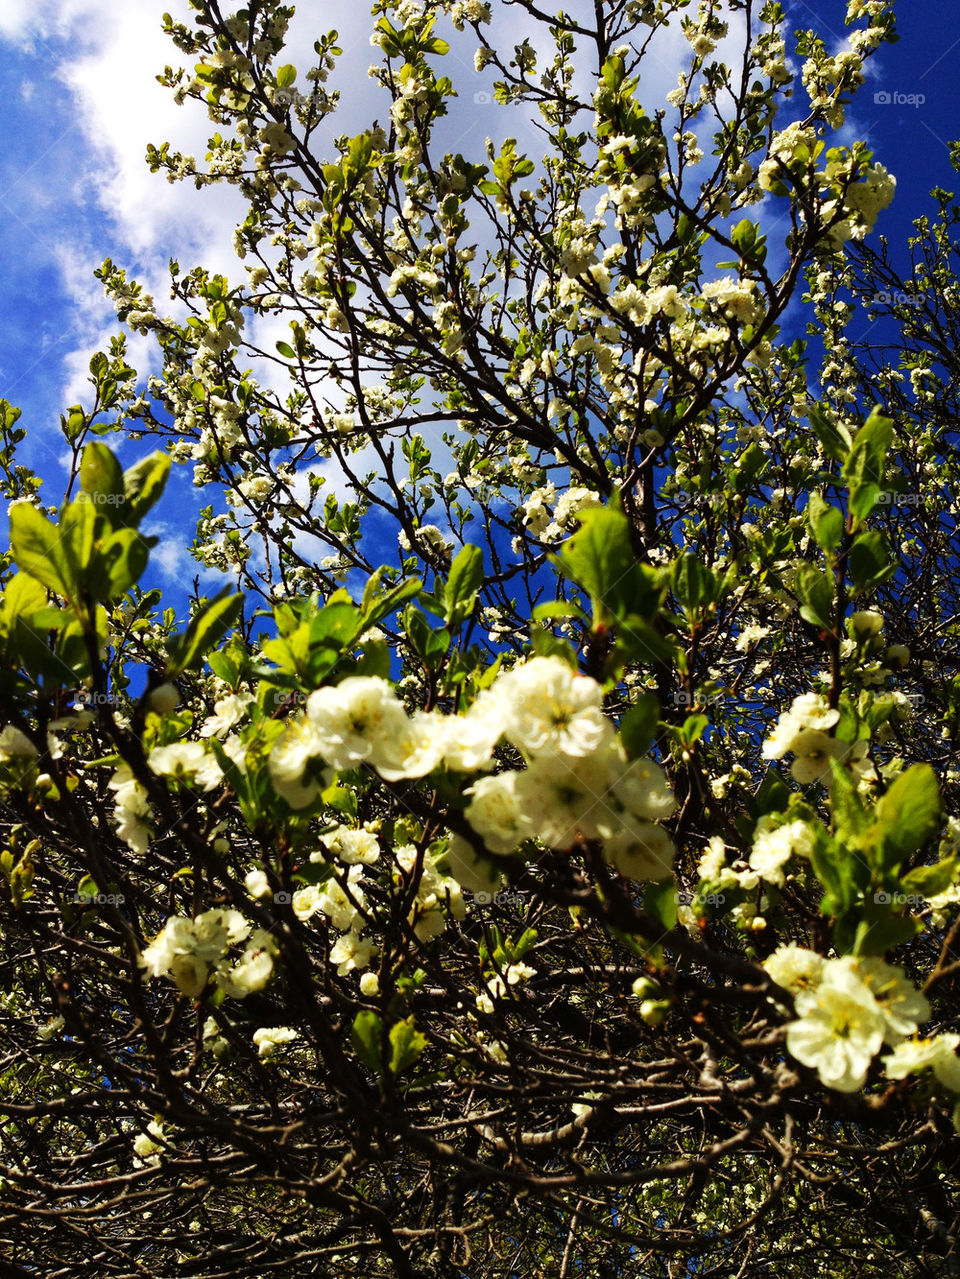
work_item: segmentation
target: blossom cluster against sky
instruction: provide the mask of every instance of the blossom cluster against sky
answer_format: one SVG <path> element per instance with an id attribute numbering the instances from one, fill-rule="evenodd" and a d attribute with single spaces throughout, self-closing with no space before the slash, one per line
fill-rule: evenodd
<path id="1" fill-rule="evenodd" d="M 176 148 L 202 155 L 211 125 L 193 103 L 179 109 L 155 78 L 165 65 L 182 58 L 161 30 L 162 5 L 146 0 L 117 6 L 109 0 L 4 0 L 0 7 L 0 86 L 5 113 L 0 141 L 0 395 L 23 408 L 29 439 L 26 457 L 47 480 L 49 503 L 62 488 L 64 446 L 56 424 L 63 407 L 84 397 L 87 361 L 117 328 L 92 271 L 108 256 L 145 282 L 163 307 L 167 259 L 175 256 L 185 268 L 200 262 L 241 280 L 229 235 L 240 207 L 234 193 L 224 188 L 197 189 L 150 173 L 143 159 L 147 143 L 170 140 Z M 931 208 L 927 193 L 935 183 L 953 189 L 946 144 L 960 135 L 960 114 L 955 87 L 960 80 L 960 43 L 942 0 L 914 0 L 900 6 L 900 44 L 881 50 L 846 128 L 849 137 L 865 137 L 898 181 L 898 197 L 878 224 L 899 257 L 913 217 Z M 345 55 L 338 78 L 343 100 L 335 131 L 363 126 L 377 109 L 366 68 L 376 54 L 369 46 L 370 19 L 365 7 L 312 3 L 300 6 L 287 59 L 306 67 L 315 34 L 336 25 Z M 470 87 L 483 88 L 470 63 L 452 52 L 451 74 L 461 89 L 462 131 L 456 149 L 480 153 L 486 135 L 517 133 L 517 117 L 470 94 Z M 194 570 L 180 531 L 189 521 L 167 518 L 153 562 L 174 581 Z M 814 25 L 840 47 L 844 38 L 842 1 L 787 4 L 793 25 Z M 643 82 L 652 107 L 674 83 L 677 65 L 665 50 Z M 518 40 L 517 9 L 498 6 L 491 37 Z M 132 361 L 142 374 L 156 369 L 156 354 L 147 339 L 132 339 Z M 189 483 L 176 485 L 177 500 L 194 509 Z M 185 17 L 183 0 L 165 6 L 176 17 Z M 139 451 L 135 443 L 120 450 L 132 459 Z"/>

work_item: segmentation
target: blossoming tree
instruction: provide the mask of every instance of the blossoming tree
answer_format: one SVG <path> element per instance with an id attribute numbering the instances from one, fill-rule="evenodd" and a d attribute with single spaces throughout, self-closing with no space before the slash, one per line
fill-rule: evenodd
<path id="1" fill-rule="evenodd" d="M 310 66 L 282 61 L 291 10 L 269 0 L 225 16 L 215 0 L 191 0 L 192 26 L 164 21 L 188 68 L 163 76 L 179 100 L 204 103 L 217 130 L 203 162 L 154 145 L 147 158 L 173 181 L 234 184 L 244 199 L 236 278 L 172 266 L 173 317 L 109 260 L 99 273 L 123 324 L 157 338 L 163 371 L 139 383 L 121 337 L 90 361 L 91 397 L 61 420 L 75 465 L 59 512 L 17 457 L 17 411 L 0 414 L 11 535 L 0 597 L 3 964 L 0 1229 L 11 1273 L 134 1275 L 589 1275 L 957 1273 L 957 936 L 960 929 L 953 589 L 934 569 L 952 564 L 956 469 L 944 408 L 957 360 L 935 323 L 901 297 L 952 290 L 946 202 L 911 285 L 866 240 L 895 185 L 864 144 L 836 140 L 867 59 L 894 31 L 887 0 L 848 0 L 844 50 L 789 24 L 775 0 L 624 0 L 547 15 L 533 1 L 385 0 L 376 9 L 369 127 L 336 137 L 338 34 L 319 34 Z M 176 466 L 205 491 L 192 553 L 233 582 L 212 599 L 195 592 L 187 625 L 152 584 L 144 523 Z M 846 336 L 858 298 L 899 320 L 912 374 Z M 445 143 L 473 94 L 518 133 L 464 156 Z M 681 71 L 664 104 L 641 101 L 645 68 L 683 35 Z M 786 308 L 803 297 L 812 333 L 784 332 Z M 119 439 L 155 442 L 124 470 Z M 905 542 L 908 498 L 923 512 Z"/>

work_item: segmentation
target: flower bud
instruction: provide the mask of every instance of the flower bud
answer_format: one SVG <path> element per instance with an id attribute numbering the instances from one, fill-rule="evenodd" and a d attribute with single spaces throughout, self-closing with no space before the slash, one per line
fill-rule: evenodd
<path id="1" fill-rule="evenodd" d="M 642 1019 L 648 1026 L 658 1027 L 665 1021 L 670 1011 L 670 1002 L 666 1000 L 655 1000 L 649 999 L 643 1001 L 640 1006 L 639 1012 Z"/>
<path id="2" fill-rule="evenodd" d="M 907 646 L 900 644 L 896 644 L 888 647 L 886 651 L 884 660 L 887 665 L 895 669 L 902 669 L 910 662 L 910 650 Z"/>
<path id="3" fill-rule="evenodd" d="M 148 699 L 148 707 L 160 715 L 172 713 L 180 703 L 180 695 L 176 686 L 171 683 L 164 683 L 153 690 Z"/>
<path id="4" fill-rule="evenodd" d="M 884 622 L 883 616 L 875 610 L 864 610 L 853 613 L 848 620 L 851 637 L 861 641 L 872 637 L 880 633 L 883 628 Z"/>

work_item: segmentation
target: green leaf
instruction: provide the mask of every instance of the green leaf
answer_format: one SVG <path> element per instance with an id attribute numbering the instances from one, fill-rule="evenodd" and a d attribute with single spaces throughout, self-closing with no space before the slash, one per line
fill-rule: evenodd
<path id="1" fill-rule="evenodd" d="M 73 442 L 83 433 L 88 421 L 87 417 L 80 405 L 76 405 L 69 408 L 66 415 L 61 415 L 61 428 L 68 441 Z"/>
<path id="2" fill-rule="evenodd" d="M 68 504 L 62 509 L 57 530 L 67 557 L 76 567 L 77 581 L 82 584 L 91 565 L 94 547 L 97 517 L 94 506 L 86 494 L 81 493 L 78 498 Z"/>
<path id="3" fill-rule="evenodd" d="M 389 1034 L 390 1052 L 389 1071 L 395 1075 L 414 1064 L 426 1047 L 427 1038 L 415 1028 L 414 1016 L 410 1016 L 392 1026 Z"/>
<path id="4" fill-rule="evenodd" d="M 897 566 L 893 559 L 883 534 L 876 530 L 871 530 L 858 537 L 851 547 L 848 558 L 848 567 L 849 575 L 855 589 L 858 593 L 872 590 L 894 575 Z"/>
<path id="5" fill-rule="evenodd" d="M 844 462 L 849 454 L 851 443 L 849 435 L 844 428 L 839 428 L 833 421 L 829 409 L 819 405 L 812 405 L 807 412 L 808 419 L 822 446 L 825 454 L 831 460 Z"/>
<path id="6" fill-rule="evenodd" d="M 672 662 L 676 655 L 669 642 L 650 625 L 637 615 L 628 614 L 620 619 L 617 631 L 617 656 L 625 660 L 638 660 L 646 664 L 657 662 Z"/>
<path id="7" fill-rule="evenodd" d="M 843 467 L 843 475 L 850 488 L 849 507 L 852 514 L 862 519 L 868 517 L 875 505 L 883 484 L 885 459 L 893 437 L 893 423 L 875 407 L 866 422 L 860 429 L 854 439 L 852 447 Z"/>
<path id="8" fill-rule="evenodd" d="M 687 617 L 695 617 L 701 612 L 702 608 L 715 599 L 716 578 L 710 569 L 700 564 L 696 556 L 690 553 L 685 553 L 677 561 L 674 567 L 672 581 L 673 592 Z"/>
<path id="9" fill-rule="evenodd" d="M 80 481 L 82 490 L 91 496 L 100 512 L 108 515 L 111 520 L 115 512 L 123 505 L 125 492 L 123 471 L 118 460 L 107 446 L 98 442 L 92 442 L 85 445 L 80 468 Z"/>
<path id="10" fill-rule="evenodd" d="M 123 474 L 126 502 L 123 509 L 125 522 L 136 527 L 162 494 L 166 484 L 172 460 L 167 454 L 155 452 L 134 465 Z"/>
<path id="11" fill-rule="evenodd" d="M 858 840 L 870 823 L 851 773 L 833 758 L 831 765 L 830 798 L 834 829 L 842 839 Z"/>
<path id="12" fill-rule="evenodd" d="M 309 646 L 322 645 L 335 648 L 339 652 L 354 644 L 365 625 L 361 612 L 352 602 L 344 600 L 330 600 L 316 615 L 311 621 L 309 627 Z"/>
<path id="13" fill-rule="evenodd" d="M 235 643 L 237 636 L 221 649 L 208 655 L 207 662 L 215 675 L 236 690 L 241 672 L 244 666 L 245 655 L 242 644 Z"/>
<path id="14" fill-rule="evenodd" d="M 277 341 L 276 348 L 280 355 L 287 359 L 293 360 L 296 358 L 296 354 L 292 346 L 288 343 L 284 341 Z"/>
<path id="15" fill-rule="evenodd" d="M 89 875 L 84 875 L 77 885 L 76 890 L 77 895 L 83 898 L 87 904 L 100 894 L 100 889 L 96 881 Z"/>
<path id="16" fill-rule="evenodd" d="M 752 442 L 745 451 L 738 463 L 733 478 L 733 486 L 736 492 L 741 494 L 748 493 L 755 482 L 768 465 L 769 460 L 765 451 L 756 442 Z"/>
<path id="17" fill-rule="evenodd" d="M 943 892 L 955 882 L 960 864 L 960 858 L 952 856 L 940 861 L 934 865 L 915 868 L 904 875 L 901 881 L 905 894 L 931 897 Z"/>
<path id="18" fill-rule="evenodd" d="M 748 804 L 751 815 L 756 820 L 767 814 L 784 810 L 789 802 L 791 792 L 774 766 L 770 764 L 756 792 Z"/>
<path id="19" fill-rule="evenodd" d="M 395 611 L 399 606 L 418 594 L 423 589 L 423 582 L 418 578 L 408 578 L 391 587 L 382 595 L 376 593 L 379 582 L 379 576 L 375 574 L 364 593 L 361 609 L 364 616 L 364 629 L 370 628 Z M 371 585 L 376 580 L 377 586 L 371 591 Z"/>
<path id="20" fill-rule="evenodd" d="M 804 564 L 797 571 L 794 583 L 794 590 L 800 603 L 800 614 L 802 618 L 824 630 L 831 631 L 834 600 L 834 582 L 832 576 L 820 571 L 810 564 Z"/>
<path id="21" fill-rule="evenodd" d="M 0 598 L 0 635 L 8 635 L 18 620 L 25 619 L 32 619 L 36 613 L 47 606 L 47 596 L 42 584 L 35 578 L 22 572 L 14 575 L 8 582 Z"/>
<path id="22" fill-rule="evenodd" d="M 609 614 L 620 619 L 632 614 L 649 619 L 656 611 L 662 593 L 656 571 L 638 561 L 632 548 L 628 521 L 622 513 L 610 507 L 593 507 L 579 512 L 580 528 L 567 542 L 553 561 L 558 568 L 578 584 L 590 597 L 594 613 L 594 623 L 603 622 Z"/>
<path id="23" fill-rule="evenodd" d="M 149 552 L 146 544 L 136 529 L 120 529 L 105 540 L 99 549 L 94 561 L 94 571 L 97 576 L 95 584 L 91 588 L 95 598 L 105 600 L 114 599 L 122 595 L 139 581 L 147 565 Z"/>
<path id="24" fill-rule="evenodd" d="M 371 1010 L 362 1010 L 355 1018 L 351 1032 L 351 1042 L 361 1061 L 375 1074 L 382 1075 L 383 1069 L 381 1046 L 382 1024 L 381 1016 Z"/>
<path id="25" fill-rule="evenodd" d="M 261 814 L 257 801 L 256 787 L 247 773 L 237 765 L 235 761 L 228 756 L 220 741 L 212 737 L 209 744 L 227 783 L 237 796 L 245 819 L 250 829 L 254 828 Z"/>
<path id="26" fill-rule="evenodd" d="M 432 629 L 424 613 L 412 604 L 408 604 L 403 614 L 403 624 L 408 639 L 419 656 L 425 657 L 430 634 Z"/>
<path id="27" fill-rule="evenodd" d="M 882 955 L 887 951 L 912 939 L 923 931 L 923 924 L 919 919 L 909 916 L 899 916 L 891 914 L 888 907 L 881 907 L 883 913 L 879 915 L 870 910 L 865 918 L 861 917 L 857 922 L 853 943 L 850 948 L 855 955 Z"/>
<path id="28" fill-rule="evenodd" d="M 660 716 L 660 705 L 655 695 L 647 694 L 626 712 L 620 724 L 620 736 L 628 758 L 632 760 L 641 758 L 647 754 L 654 739 Z"/>
<path id="29" fill-rule="evenodd" d="M 173 639 L 165 675 L 170 678 L 186 670 L 198 667 L 209 650 L 214 647 L 240 615 L 244 598 L 243 594 L 231 595 L 231 587 L 226 587 L 218 596 L 205 604 L 191 621 L 185 634 Z"/>
<path id="30" fill-rule="evenodd" d="M 9 517 L 11 550 L 14 560 L 24 572 L 58 593 L 70 599 L 75 598 L 78 586 L 78 566 L 72 559 L 59 529 L 38 509 L 27 503 L 21 503 L 11 508 Z"/>
<path id="31" fill-rule="evenodd" d="M 577 654 L 570 642 L 555 635 L 551 630 L 539 625 L 530 628 L 530 642 L 533 653 L 538 656 L 557 656 L 575 671 L 579 670 Z"/>
<path id="32" fill-rule="evenodd" d="M 709 718 L 705 715 L 698 713 L 686 717 L 682 725 L 677 731 L 678 738 L 686 745 L 692 745 L 703 736 L 709 726 Z"/>
<path id="33" fill-rule="evenodd" d="M 573 617 L 582 622 L 589 623 L 589 618 L 576 603 L 566 600 L 558 600 L 554 601 L 547 601 L 534 607 L 532 617 L 535 622 L 544 622 L 557 619 Z"/>
<path id="34" fill-rule="evenodd" d="M 854 855 L 821 829 L 816 829 L 810 858 L 813 871 L 825 891 L 821 904 L 821 912 L 826 915 L 841 915 L 853 899 L 853 880 L 851 862 Z"/>
<path id="35" fill-rule="evenodd" d="M 469 544 L 463 547 L 452 563 L 444 592 L 445 608 L 444 620 L 451 626 L 459 625 L 472 610 L 479 589 L 483 581 L 483 555 L 479 547 Z"/>
<path id="36" fill-rule="evenodd" d="M 830 552 L 836 549 L 842 540 L 844 519 L 842 512 L 837 508 L 829 504 L 819 493 L 814 491 L 810 494 L 807 512 L 808 522 L 815 540 L 822 550 Z"/>
<path id="37" fill-rule="evenodd" d="M 643 899 L 643 912 L 653 917 L 668 931 L 676 926 L 679 902 L 676 882 L 672 878 L 662 881 L 648 883 L 644 890 Z"/>
<path id="38" fill-rule="evenodd" d="M 939 789 L 936 775 L 930 764 L 916 764 L 898 777 L 877 805 L 876 816 L 886 850 L 892 853 L 900 861 L 922 848 L 936 833 L 939 828 L 941 808 Z"/>
<path id="39" fill-rule="evenodd" d="M 757 229 L 754 223 L 748 219 L 744 218 L 732 229 L 730 237 L 733 244 L 742 255 L 749 255 L 756 241 L 757 235 Z"/>

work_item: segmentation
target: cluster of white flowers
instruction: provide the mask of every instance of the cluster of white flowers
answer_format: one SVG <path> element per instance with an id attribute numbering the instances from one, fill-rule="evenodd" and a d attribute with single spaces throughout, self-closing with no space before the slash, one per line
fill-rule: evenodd
<path id="1" fill-rule="evenodd" d="M 466 793 L 472 797 L 465 817 L 492 853 L 510 854 L 523 840 L 537 837 L 551 847 L 569 851 L 579 840 L 602 839 L 606 858 L 631 879 L 662 879 L 670 876 L 674 849 L 668 835 L 654 823 L 673 812 L 674 801 L 661 768 L 650 760 L 627 761 L 621 742 L 602 712 L 602 688 L 588 677 L 577 674 L 558 657 L 536 657 L 498 678 L 490 692 L 491 709 L 498 711 L 504 737 L 524 755 L 528 767 L 481 778 Z"/>
<path id="2" fill-rule="evenodd" d="M 271 977 L 278 948 L 276 940 L 264 929 L 254 929 L 237 910 L 229 909 L 211 909 L 192 919 L 180 916 L 170 916 L 156 938 L 141 953 L 140 962 L 150 977 L 169 976 L 183 993 L 195 999 L 205 990 L 212 976 L 217 986 L 228 996 L 241 999 L 265 986 Z M 228 956 L 229 949 L 246 941 L 244 952 L 234 960 Z"/>
<path id="3" fill-rule="evenodd" d="M 629 761 L 610 721 L 603 715 L 601 686 L 557 657 L 535 657 L 498 676 L 462 716 L 422 711 L 409 715 L 390 684 L 379 677 L 353 676 L 310 695 L 304 713 L 293 718 L 271 752 L 268 763 L 274 787 L 294 809 L 311 805 L 334 772 L 369 766 L 389 781 L 422 777 L 442 767 L 454 772 L 484 772 L 492 766 L 494 748 L 502 738 L 523 754 L 528 767 L 479 778 L 468 790 L 467 820 L 493 853 L 508 853 L 534 834 L 555 848 L 570 849 L 578 839 L 602 838 L 608 860 L 633 879 L 665 878 L 670 874 L 674 846 L 664 831 L 653 824 L 673 812 L 674 801 L 661 769 L 650 760 Z M 324 838 L 326 848 L 347 863 L 375 859 L 376 840 L 342 828 Z M 304 889 L 302 899 L 309 914 L 319 909 L 319 890 Z"/>
<path id="4" fill-rule="evenodd" d="M 452 549 L 452 543 L 447 539 L 439 528 L 431 524 L 422 524 L 415 529 L 415 538 L 418 548 L 425 549 L 429 554 L 444 556 L 448 555 Z M 409 538 L 403 529 L 398 534 L 398 543 L 402 550 L 409 552 L 413 549 Z"/>
<path id="5" fill-rule="evenodd" d="M 852 1092 L 862 1088 L 873 1060 L 884 1044 L 894 1051 L 883 1059 L 888 1078 L 901 1078 L 931 1067 L 944 1086 L 960 1093 L 960 1060 L 953 1054 L 960 1037 L 942 1035 L 931 1040 L 907 1041 L 930 1016 L 929 1002 L 896 967 L 877 957 L 844 957 L 830 960 L 797 945 L 781 946 L 763 965 L 775 983 L 794 993 L 797 1018 L 787 1025 L 787 1047 L 793 1058 L 816 1070 L 822 1083 L 839 1091 Z"/>
<path id="6" fill-rule="evenodd" d="M 743 627 L 737 639 L 735 647 L 738 652 L 745 653 L 754 645 L 758 643 L 771 634 L 771 628 L 757 623 L 752 623 Z"/>
<path id="7" fill-rule="evenodd" d="M 554 483 L 548 483 L 532 492 L 522 505 L 522 519 L 524 525 L 535 538 L 554 542 L 575 528 L 577 514 L 583 510 L 600 504 L 600 499 L 594 491 L 580 486 L 568 489 L 558 497 Z M 553 510 L 552 519 L 550 511 L 551 506 Z"/>
<path id="8" fill-rule="evenodd" d="M 491 19 L 491 13 L 490 4 L 483 0 L 457 0 L 450 11 L 450 15 L 457 30 L 462 30 L 465 23 L 489 23 Z"/>
<path id="9" fill-rule="evenodd" d="M 405 891 L 409 883 L 416 882 L 416 896 L 408 911 L 407 921 L 419 941 L 426 942 L 442 933 L 445 926 L 445 907 L 455 919 L 464 919 L 465 911 L 460 884 L 438 866 L 439 859 L 426 850 L 420 855 L 415 845 L 404 845 L 395 850 L 394 855 L 397 865 L 393 880 L 399 890 Z"/>
<path id="10" fill-rule="evenodd" d="M 785 881 L 784 868 L 793 856 L 798 856 L 808 860 L 813 849 L 813 832 L 808 822 L 797 820 L 777 826 L 777 818 L 769 815 L 761 818 L 754 833 L 752 849 L 749 860 L 750 867 L 763 880 L 782 887 Z"/>
<path id="11" fill-rule="evenodd" d="M 117 824 L 117 835 L 132 850 L 141 854 L 147 851 L 151 833 L 149 822 L 152 812 L 145 788 L 137 781 L 128 765 L 121 764 L 107 785 L 115 794 L 114 814 Z"/>
<path id="12" fill-rule="evenodd" d="M 326 778 L 323 766 L 339 772 L 368 764 L 387 780 L 422 777 L 445 762 L 448 729 L 456 729 L 457 718 L 421 713 L 409 716 L 389 682 L 378 677 L 353 676 L 338 685 L 317 690 L 309 697 L 304 715 L 295 717 L 271 752 L 269 764 L 273 785 L 294 809 L 311 805 Z M 488 758 L 496 738 L 480 745 L 481 758 Z M 448 766 L 456 767 L 457 743 L 453 743 Z M 467 730 L 477 727 L 475 716 Z"/>
<path id="13" fill-rule="evenodd" d="M 248 709 L 255 699 L 248 693 L 240 692 L 238 693 L 229 693 L 214 702 L 214 714 L 205 720 L 200 730 L 200 736 L 204 738 L 211 737 L 222 739 L 245 718 Z"/>
<path id="14" fill-rule="evenodd" d="M 311 855 L 311 862 L 327 861 L 332 856 L 346 865 L 362 864 L 368 866 L 373 864 L 379 859 L 381 852 L 380 844 L 374 831 L 366 828 L 354 829 L 344 825 L 340 825 L 320 836 L 325 852 L 317 852 Z"/>
<path id="15" fill-rule="evenodd" d="M 783 178 L 785 170 L 793 171 L 797 165 L 810 163 L 817 145 L 816 133 L 812 127 L 805 127 L 798 122 L 794 122 L 773 136 L 766 159 L 760 164 L 758 172 L 758 184 L 762 190 L 770 192 Z"/>
<path id="16" fill-rule="evenodd" d="M 555 500 L 556 492 L 553 482 L 536 489 L 526 498 L 523 504 L 523 523 L 533 536 L 539 538 L 544 535 L 545 531 L 550 523 L 550 507 Z"/>
<path id="17" fill-rule="evenodd" d="M 207 752 L 202 742 L 184 741 L 154 748 L 149 754 L 148 763 L 151 771 L 160 776 L 172 778 L 198 787 L 204 791 L 212 790 L 223 781 L 223 773 L 215 758 Z"/>
<path id="18" fill-rule="evenodd" d="M 155 747 L 148 754 L 148 766 L 153 773 L 209 792 L 222 783 L 225 778 L 219 764 L 201 741 L 183 741 Z M 118 766 L 107 785 L 115 797 L 114 813 L 118 837 L 137 853 L 146 853 L 150 841 L 152 812 L 146 789 L 136 778 L 128 764 Z M 231 694 L 215 702 L 215 714 L 206 721 L 200 731 L 203 738 L 220 737 L 225 754 L 242 770 L 245 765 L 245 748 L 237 734 L 226 735 L 245 713 L 253 698 L 247 694 Z"/>
<path id="19" fill-rule="evenodd" d="M 258 1048 L 258 1054 L 261 1060 L 269 1060 L 275 1057 L 281 1047 L 299 1038 L 299 1032 L 289 1027 L 264 1027 L 256 1030 L 252 1037 L 254 1045 Z"/>
<path id="20" fill-rule="evenodd" d="M 715 281 L 704 282 L 701 292 L 704 299 L 714 304 L 720 309 L 727 320 L 745 324 L 755 323 L 762 311 L 761 301 L 757 296 L 755 281 L 749 280 L 737 280 L 729 276 Z"/>
<path id="21" fill-rule="evenodd" d="M 867 756 L 868 744 L 863 741 L 851 744 L 830 736 L 827 731 L 838 723 L 840 717 L 838 709 L 828 707 L 824 697 L 810 692 L 795 698 L 789 711 L 781 713 L 774 734 L 763 743 L 762 754 L 765 759 L 779 760 L 789 752 L 795 756 L 790 773 L 800 784 L 829 783 L 831 775 L 831 760 L 846 764 L 861 783 L 869 783 L 875 776 L 875 769 Z"/>
<path id="22" fill-rule="evenodd" d="M 241 497 L 254 505 L 260 505 L 267 501 L 274 490 L 275 484 L 273 478 L 268 475 L 259 473 L 248 475 L 238 482 L 237 490 Z M 235 501 L 234 505 L 241 505 Z"/>
<path id="23" fill-rule="evenodd" d="M 368 922 L 368 902 L 360 883 L 364 870 L 362 862 L 352 863 L 343 879 L 333 875 L 322 884 L 311 884 L 294 893 L 292 903 L 293 911 L 302 922 L 307 922 L 320 912 L 326 916 L 331 927 L 341 934 L 330 950 L 330 960 L 340 976 L 368 967 L 378 950 L 372 938 L 362 936 Z"/>
<path id="24" fill-rule="evenodd" d="M 341 826 L 322 837 L 326 851 L 312 854 L 311 862 L 329 861 L 331 855 L 347 866 L 346 874 L 338 870 L 323 883 L 309 885 L 296 891 L 292 900 L 293 911 L 303 923 L 320 914 L 325 915 L 331 928 L 340 934 L 330 951 L 329 960 L 341 977 L 367 969 L 380 952 L 374 938 L 363 935 L 370 921 L 368 900 L 362 883 L 365 870 L 381 856 L 379 843 L 371 832 Z M 394 850 L 394 863 L 391 874 L 395 892 L 406 897 L 415 889 L 407 911 L 407 921 L 418 940 L 425 942 L 439 935 L 445 927 L 445 910 L 457 918 L 464 918 L 465 911 L 460 884 L 439 867 L 439 858 L 426 849 L 421 854 L 414 845 L 402 845 Z M 364 993 L 376 993 L 376 974 L 363 973 L 360 986 Z"/>
<path id="25" fill-rule="evenodd" d="M 861 240 L 875 225 L 878 214 L 892 202 L 897 180 L 880 164 L 865 164 L 846 149 L 839 148 L 831 152 L 825 168 L 811 176 L 823 194 L 820 215 L 829 228 L 824 245 L 830 250 L 840 250 L 848 240 Z M 759 166 L 757 181 L 761 190 L 782 195 L 788 192 L 788 182 L 797 181 L 804 170 L 813 165 L 824 144 L 818 140 L 814 129 L 794 122 L 781 132 L 774 135 L 767 158 Z M 842 114 L 843 106 L 834 101 L 832 109 Z"/>
<path id="26" fill-rule="evenodd" d="M 20 729 L 12 725 L 5 725 L 0 733 L 0 763 L 6 764 L 17 758 L 24 759 L 37 758 L 39 753 L 36 747 Z"/>
<path id="27" fill-rule="evenodd" d="M 825 203 L 821 211 L 824 218 L 832 218 L 840 209 L 846 215 L 831 226 L 828 239 L 829 248 L 839 249 L 849 240 L 862 240 L 874 227 L 879 213 L 891 203 L 895 195 L 896 179 L 880 164 L 868 166 L 857 181 L 845 186 L 842 202 L 838 199 Z M 852 161 L 828 163 L 826 173 L 827 179 L 844 184 L 848 182 Z"/>
<path id="28" fill-rule="evenodd" d="M 536 975 L 536 970 L 522 961 L 516 961 L 505 965 L 498 971 L 487 976 L 485 980 L 485 989 L 476 996 L 476 1006 L 480 1011 L 490 1015 L 494 1012 L 494 1001 L 506 998 L 511 990 L 529 978 Z"/>
<path id="29" fill-rule="evenodd" d="M 135 1166 L 154 1165 L 159 1164 L 160 1156 L 166 1136 L 164 1126 L 158 1118 L 148 1124 L 145 1132 L 141 1132 L 133 1141 L 133 1149 L 135 1157 Z"/>

